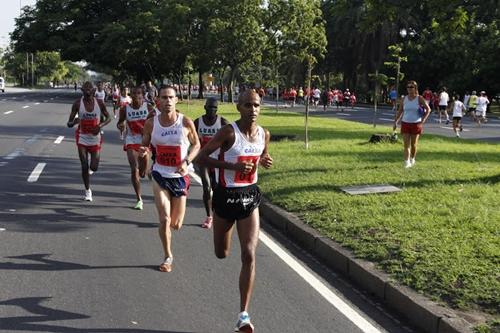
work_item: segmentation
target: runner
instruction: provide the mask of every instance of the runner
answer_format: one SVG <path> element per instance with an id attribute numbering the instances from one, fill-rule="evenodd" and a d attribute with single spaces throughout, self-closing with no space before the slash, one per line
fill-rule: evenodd
<path id="1" fill-rule="evenodd" d="M 390 91 L 389 94 L 389 98 L 392 105 L 392 111 L 396 112 L 397 111 L 396 108 L 398 93 L 396 90 L 395 86 L 392 86 Z"/>
<path id="2" fill-rule="evenodd" d="M 404 97 L 402 102 L 399 107 L 395 117 L 393 129 L 396 130 L 397 125 L 402 115 L 401 132 L 404 143 L 404 167 L 409 168 L 414 166 L 416 162 L 415 161 L 419 136 L 422 134 L 423 126 L 430 114 L 430 108 L 423 97 L 418 94 L 417 85 L 416 81 L 408 81 L 407 84 L 408 95 Z"/>
<path id="3" fill-rule="evenodd" d="M 206 114 L 196 119 L 194 122 L 200 141 L 202 147 L 213 138 L 214 135 L 219 131 L 221 127 L 227 125 L 228 121 L 224 118 L 216 114 L 217 113 L 218 103 L 216 98 L 211 97 L 206 100 L 204 107 Z M 213 220 L 212 205 L 212 192 L 215 188 L 216 183 L 215 170 L 214 168 L 208 168 L 197 164 L 197 170 L 202 181 L 203 193 L 203 200 L 207 216 L 205 220 L 202 224 L 202 228 L 211 228 Z M 212 158 L 217 159 L 218 153 L 217 151 L 211 154 Z"/>
<path id="4" fill-rule="evenodd" d="M 431 108 L 432 109 L 432 103 L 433 94 L 429 87 L 425 87 L 427 88 L 423 91 L 422 95 L 426 102 Z"/>
<path id="5" fill-rule="evenodd" d="M 462 132 L 463 130 L 462 124 L 461 122 L 464 112 L 466 112 L 466 109 L 463 103 L 459 100 L 460 97 L 457 93 L 453 98 L 453 100 L 451 104 L 450 102 L 449 109 L 452 113 L 453 125 L 453 129 L 455 133 L 456 137 L 460 137 L 459 131 Z"/>
<path id="6" fill-rule="evenodd" d="M 122 87 L 120 90 L 119 103 L 119 107 L 120 109 L 131 103 L 132 101 L 129 95 L 129 88 L 127 87 Z M 116 115 L 115 113 L 115 117 L 116 119 Z"/>
<path id="7" fill-rule="evenodd" d="M 146 84 L 145 89 L 145 93 L 144 98 L 148 104 L 154 105 L 158 95 L 158 92 L 156 86 L 153 85 L 151 81 L 148 81 Z"/>
<path id="8" fill-rule="evenodd" d="M 185 214 L 187 193 L 189 188 L 188 166 L 199 151 L 200 145 L 193 121 L 177 111 L 176 106 L 178 100 L 175 89 L 170 86 L 164 86 L 159 89 L 160 108 L 161 114 L 147 120 L 144 126 L 142 146 L 140 148 L 140 174 L 145 174 L 147 162 L 150 143 L 156 149 L 156 155 L 152 170 L 153 186 L 156 207 L 159 215 L 159 234 L 164 252 L 164 259 L 158 269 L 163 272 L 172 272 L 173 255 L 171 247 L 172 239 L 171 229 L 177 230 L 181 228 Z"/>
<path id="9" fill-rule="evenodd" d="M 96 99 L 105 103 L 105 100 L 106 94 L 103 88 L 103 84 L 102 82 L 98 82 L 97 85 L 97 89 L 95 93 L 95 95 Z"/>
<path id="10" fill-rule="evenodd" d="M 439 115 L 439 123 L 442 123 L 441 116 L 443 112 L 446 118 L 446 124 L 449 124 L 449 116 L 446 110 L 447 110 L 449 101 L 449 96 L 447 92 L 446 87 L 443 87 L 441 92 L 439 95 L 439 111 L 438 109 Z"/>
<path id="11" fill-rule="evenodd" d="M 229 255 L 233 230 L 235 222 L 240 242 L 242 266 L 239 279 L 240 299 L 240 311 L 235 331 L 246 332 L 253 332 L 254 327 L 250 320 L 248 309 L 253 289 L 255 277 L 255 259 L 260 225 L 258 208 L 261 198 L 260 190 L 256 184 L 258 179 L 257 170 L 258 163 L 266 168 L 271 168 L 273 160 L 268 153 L 270 135 L 268 131 L 257 125 L 256 121 L 260 111 L 260 98 L 254 90 L 246 90 L 239 98 L 237 108 L 240 114 L 240 119 L 233 123 L 222 128 L 211 141 L 206 144 L 199 154 L 198 160 L 200 164 L 219 169 L 219 182 L 214 193 L 214 244 L 216 256 L 222 259 Z M 218 149 L 220 149 L 218 161 L 209 156 Z"/>
<path id="12" fill-rule="evenodd" d="M 481 126 L 481 123 L 485 123 L 487 122 L 486 115 L 487 107 L 490 102 L 486 95 L 485 91 L 480 91 L 480 95 L 477 99 L 477 103 L 475 111 L 475 118 L 478 125 L 479 126 Z"/>
<path id="13" fill-rule="evenodd" d="M 142 134 L 145 122 L 149 114 L 154 111 L 154 108 L 145 101 L 141 87 L 136 87 L 132 89 L 132 100 L 131 104 L 125 104 L 120 110 L 120 114 L 117 127 L 124 137 L 125 141 L 123 150 L 127 152 L 127 156 L 131 171 L 131 179 L 137 199 L 134 209 L 141 210 L 143 209 L 143 203 L 141 193 L 141 188 L 139 176 L 144 177 L 144 174 L 139 175 L 139 152 L 142 142 Z M 147 170 L 147 166 L 145 166 L 143 170 Z"/>
<path id="14" fill-rule="evenodd" d="M 114 84 L 112 95 L 113 111 L 114 118 L 116 118 L 116 110 L 119 109 L 120 91 L 120 90 L 117 84 Z"/>
<path id="15" fill-rule="evenodd" d="M 93 201 L 91 188 L 90 190 L 89 169 L 93 172 L 97 171 L 99 163 L 102 140 L 101 128 L 107 125 L 111 120 L 103 102 L 94 97 L 96 90 L 92 82 L 87 81 L 82 86 L 83 97 L 74 102 L 72 108 L 67 125 L 71 129 L 77 122 L 79 127 L 75 130 L 79 157 L 82 169 L 82 177 L 85 189 L 84 201 Z M 88 157 L 90 154 L 90 166 Z"/>
<path id="16" fill-rule="evenodd" d="M 475 122 L 476 120 L 476 111 L 478 96 L 476 95 L 476 91 L 472 91 L 472 93 L 469 98 L 468 105 L 468 114 L 472 117 Z"/>

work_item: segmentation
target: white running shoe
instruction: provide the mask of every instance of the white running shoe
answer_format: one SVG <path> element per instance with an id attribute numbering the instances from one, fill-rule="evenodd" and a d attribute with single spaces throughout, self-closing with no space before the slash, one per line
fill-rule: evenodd
<path id="1" fill-rule="evenodd" d="M 240 313 L 238 317 L 238 321 L 236 325 L 235 332 L 253 333 L 254 329 L 254 327 L 250 320 L 250 318 L 249 314 L 245 311 L 244 311 Z"/>
<path id="2" fill-rule="evenodd" d="M 408 168 L 412 167 L 411 161 L 409 160 L 405 160 L 404 164 L 404 168 Z"/>
<path id="3" fill-rule="evenodd" d="M 90 188 L 89 190 L 85 190 L 85 196 L 84 200 L 87 201 L 91 201 L 89 202 L 93 201 L 92 194 L 92 192 Z"/>
<path id="4" fill-rule="evenodd" d="M 89 175 L 91 175 L 95 172 L 93 170 L 89 169 Z"/>
<path id="5" fill-rule="evenodd" d="M 413 167 L 416 163 L 416 162 L 415 158 L 411 158 L 410 161 L 411 167 Z"/>

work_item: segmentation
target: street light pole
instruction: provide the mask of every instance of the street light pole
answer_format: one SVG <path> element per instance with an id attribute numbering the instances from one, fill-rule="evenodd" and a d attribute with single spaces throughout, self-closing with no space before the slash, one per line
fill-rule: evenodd
<path id="1" fill-rule="evenodd" d="M 32 88 L 34 88 L 34 55 L 35 54 L 31 53 L 31 74 Z"/>

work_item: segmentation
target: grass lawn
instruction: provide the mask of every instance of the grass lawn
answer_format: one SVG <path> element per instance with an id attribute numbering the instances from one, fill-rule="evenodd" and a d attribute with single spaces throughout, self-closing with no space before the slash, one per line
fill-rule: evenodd
<path id="1" fill-rule="evenodd" d="M 298 141 L 273 142 L 269 150 L 274 159 L 274 167 L 269 170 L 260 169 L 260 186 L 267 197 L 274 203 L 300 216 L 304 221 L 324 234 L 354 251 L 357 256 L 373 261 L 397 280 L 436 300 L 464 310 L 483 310 L 498 317 L 500 285 L 500 145 L 424 134 L 420 143 L 416 166 L 410 169 L 403 169 L 402 144 L 367 144 L 368 139 L 374 132 L 390 132 L 389 127 L 377 127 L 376 131 L 371 126 L 337 119 L 310 118 L 310 150 L 305 150 L 303 141 L 304 119 L 302 115 L 263 109 L 258 122 L 273 134 L 290 134 L 298 136 Z M 401 193 L 351 196 L 339 191 L 341 185 L 390 184 L 403 188 Z M 219 106 L 219 113 L 229 120 L 237 120 L 238 114 L 234 105 L 224 104 Z M 203 113 L 200 102 L 195 102 L 187 113 L 187 104 L 180 104 L 179 108 L 194 119 Z"/>

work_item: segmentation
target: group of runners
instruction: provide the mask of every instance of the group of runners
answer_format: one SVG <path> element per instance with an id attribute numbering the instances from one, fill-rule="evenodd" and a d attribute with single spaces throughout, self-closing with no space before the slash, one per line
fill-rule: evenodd
<path id="1" fill-rule="evenodd" d="M 127 101 L 113 98 L 119 112 L 117 127 L 123 135 L 124 145 L 131 172 L 131 180 L 137 200 L 134 209 L 143 210 L 140 178 L 151 176 L 155 203 L 159 218 L 159 233 L 164 255 L 158 270 L 171 273 L 173 266 L 172 231 L 181 229 L 185 215 L 187 198 L 190 182 L 188 172 L 193 162 L 202 179 L 203 195 L 207 216 L 201 226 L 205 228 L 213 228 L 215 254 L 219 258 L 226 258 L 230 251 L 232 235 L 235 224 L 239 236 L 242 263 L 239 281 L 240 305 L 236 330 L 242 332 L 254 332 L 248 311 L 254 283 L 256 251 L 260 226 L 258 208 L 262 197 L 258 185 L 258 164 L 265 168 L 271 168 L 273 161 L 268 152 L 270 133 L 256 123 L 260 110 L 260 97 L 255 90 L 246 90 L 239 95 L 237 107 L 241 117 L 232 124 L 217 114 L 217 100 L 211 97 L 205 101 L 205 114 L 194 121 L 177 110 L 176 105 L 178 101 L 176 89 L 170 86 L 162 86 L 151 100 L 147 99 L 144 87 L 138 86 L 131 89 L 131 99 Z M 73 103 L 67 126 L 76 126 L 76 141 L 85 191 L 84 201 L 93 201 L 89 174 L 98 170 L 103 133 L 101 129 L 112 121 L 105 106 L 101 83 L 96 89 L 92 82 L 85 82 L 81 89 L 83 96 Z M 127 90 L 122 88 L 119 96 L 126 97 Z"/>
<path id="2" fill-rule="evenodd" d="M 460 137 L 460 133 L 463 129 L 462 121 L 463 117 L 468 116 L 472 118 L 479 126 L 487 121 L 486 112 L 490 102 L 485 91 L 481 91 L 478 95 L 474 90 L 470 95 L 467 91 L 462 97 L 456 93 L 448 94 L 447 87 L 442 87 L 439 92 L 433 92 L 428 86 L 422 93 L 422 97 L 431 111 L 437 112 L 437 121 L 441 124 L 444 120 L 448 125 L 450 122 L 450 115 L 451 113 L 453 130 L 457 138 Z M 394 87 L 390 91 L 389 95 L 394 111 L 396 107 L 397 94 Z"/>

